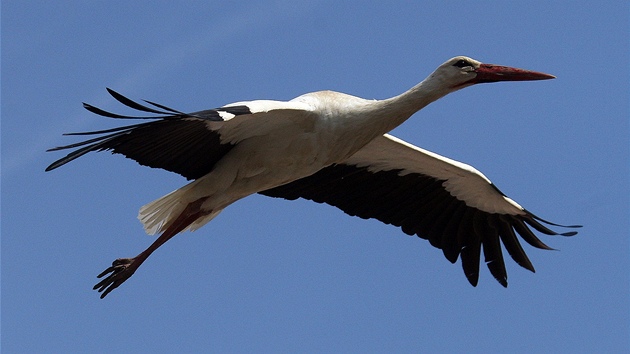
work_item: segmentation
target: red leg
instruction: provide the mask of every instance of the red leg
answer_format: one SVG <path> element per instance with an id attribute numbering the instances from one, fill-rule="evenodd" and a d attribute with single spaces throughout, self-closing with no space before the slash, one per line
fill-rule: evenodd
<path id="1" fill-rule="evenodd" d="M 108 276 L 93 287 L 93 289 L 102 292 L 100 299 L 104 297 L 127 280 L 153 252 L 170 239 L 187 227 L 197 219 L 210 213 L 210 211 L 204 211 L 199 208 L 207 198 L 202 198 L 189 204 L 173 223 L 145 250 L 133 258 L 122 258 L 114 260 L 111 266 L 97 276 L 99 279 L 108 274 Z"/>

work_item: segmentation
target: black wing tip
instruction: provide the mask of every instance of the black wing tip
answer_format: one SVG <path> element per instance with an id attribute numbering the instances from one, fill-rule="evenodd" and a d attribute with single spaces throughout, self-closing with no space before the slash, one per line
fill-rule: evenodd
<path id="1" fill-rule="evenodd" d="M 125 106 L 137 111 L 155 114 L 152 116 L 140 116 L 122 115 L 106 111 L 87 103 L 83 102 L 83 107 L 89 111 L 95 114 L 111 118 L 124 119 L 174 119 L 191 117 L 196 118 L 202 118 L 191 114 L 185 113 L 151 101 L 142 100 L 156 108 L 149 107 L 133 100 L 108 87 L 106 87 L 107 92 L 117 101 Z"/>
<path id="2" fill-rule="evenodd" d="M 544 224 L 557 227 L 573 229 L 580 228 L 584 227 L 581 225 L 564 225 L 551 222 L 547 220 L 543 219 L 532 213 L 526 210 L 524 210 L 527 214 L 527 216 L 523 218 L 524 221 L 538 231 L 551 236 L 560 236 L 569 237 L 577 235 L 578 231 L 557 232 L 550 229 L 543 225 Z"/>
<path id="3" fill-rule="evenodd" d="M 505 288 L 509 287 L 508 286 L 507 278 L 499 278 L 495 277 L 496 280 Z"/>
<path id="4" fill-rule="evenodd" d="M 467 279 L 471 286 L 476 287 L 478 286 L 479 273 L 473 273 L 469 274 L 465 273 L 465 275 Z"/>
<path id="5" fill-rule="evenodd" d="M 522 260 L 520 259 L 512 257 L 513 260 L 521 267 L 525 269 L 534 273 L 536 272 L 534 267 L 532 263 L 529 259 L 530 258 L 526 258 Z M 525 254 L 525 257 L 527 257 L 526 254 L 524 253 L 522 254 Z"/>
<path id="6" fill-rule="evenodd" d="M 66 159 L 64 158 L 65 159 L 61 159 L 54 162 L 47 167 L 46 166 L 45 172 L 48 172 L 53 170 L 67 163 L 67 161 L 63 161 Z"/>

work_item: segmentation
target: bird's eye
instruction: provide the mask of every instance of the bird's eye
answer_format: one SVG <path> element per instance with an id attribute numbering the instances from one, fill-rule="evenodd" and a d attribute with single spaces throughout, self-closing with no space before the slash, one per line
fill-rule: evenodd
<path id="1" fill-rule="evenodd" d="M 453 66 L 461 68 L 469 66 L 473 66 L 472 65 L 469 61 L 462 59 L 461 59 L 454 63 Z"/>

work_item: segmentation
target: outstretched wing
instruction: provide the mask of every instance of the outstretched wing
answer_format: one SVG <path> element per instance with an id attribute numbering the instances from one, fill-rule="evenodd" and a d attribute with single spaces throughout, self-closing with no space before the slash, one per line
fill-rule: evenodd
<path id="1" fill-rule="evenodd" d="M 52 163 L 45 171 L 53 170 L 89 152 L 106 150 L 121 154 L 136 161 L 142 165 L 163 169 L 177 173 L 189 179 L 197 179 L 210 172 L 215 164 L 237 143 L 240 137 L 234 135 L 235 131 L 255 131 L 257 118 L 263 116 L 273 119 L 274 113 L 287 111 L 304 112 L 305 106 L 292 102 L 270 101 L 257 101 L 241 102 L 213 109 L 190 113 L 184 113 L 154 102 L 145 101 L 149 106 L 131 100 L 108 88 L 108 92 L 119 102 L 135 110 L 153 114 L 149 116 L 134 116 L 115 114 L 84 103 L 85 109 L 102 116 L 119 119 L 149 119 L 153 121 L 103 130 L 78 133 L 70 133 L 64 135 L 98 135 L 97 137 L 74 144 L 54 148 L 47 151 L 75 149 L 66 156 Z M 274 116 L 286 116 L 278 113 Z"/>
<path id="2" fill-rule="evenodd" d="M 303 198 L 332 205 L 351 215 L 367 219 L 372 218 L 400 227 L 406 234 L 413 235 L 429 240 L 432 245 L 442 250 L 446 258 L 453 263 L 460 257 L 465 275 L 474 287 L 478 281 L 480 257 L 482 249 L 487 266 L 493 275 L 503 286 L 507 286 L 507 274 L 501 249 L 501 241 L 515 262 L 533 272 L 534 268 L 520 244 L 517 233 L 530 245 L 543 249 L 551 249 L 536 237 L 529 227 L 548 235 L 572 236 L 577 232 L 558 233 L 547 228 L 543 223 L 559 226 L 540 219 L 504 195 L 482 174 L 472 167 L 419 148 L 389 135 L 384 135 L 374 140 L 346 161 L 327 167 L 312 175 L 260 193 L 264 195 L 289 199 Z"/>

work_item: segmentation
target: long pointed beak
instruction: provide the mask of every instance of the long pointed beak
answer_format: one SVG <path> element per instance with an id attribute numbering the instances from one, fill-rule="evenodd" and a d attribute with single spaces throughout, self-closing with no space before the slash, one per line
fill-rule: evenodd
<path id="1" fill-rule="evenodd" d="M 476 78 L 472 80 L 475 83 L 483 83 L 503 81 L 520 81 L 541 80 L 552 79 L 556 77 L 549 74 L 521 69 L 491 64 L 481 64 L 475 71 L 477 74 Z"/>

